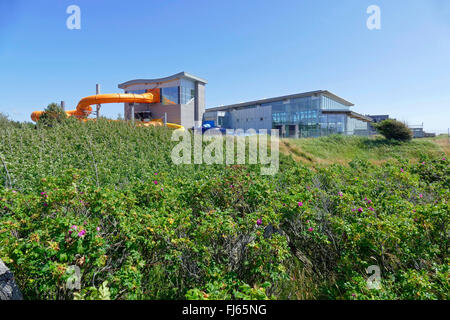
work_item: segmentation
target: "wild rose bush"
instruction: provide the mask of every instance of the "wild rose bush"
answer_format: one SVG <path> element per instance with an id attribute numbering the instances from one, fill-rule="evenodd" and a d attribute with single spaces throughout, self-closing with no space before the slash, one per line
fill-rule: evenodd
<path id="1" fill-rule="evenodd" d="M 448 299 L 448 281 L 449 162 L 446 156 L 432 159 L 425 156 L 418 164 L 401 159 L 378 166 L 356 159 L 347 166 L 336 165 L 311 169 L 282 156 L 279 173 L 272 177 L 261 176 L 259 166 L 242 166 L 172 165 L 170 158 L 171 148 L 170 131 L 163 128 L 133 128 L 126 124 L 100 122 L 96 124 L 71 123 L 49 129 L 2 127 L 0 151 L 4 164 L 0 169 L 0 257 L 12 270 L 25 297 L 30 299 L 295 299 L 303 297 L 333 299 Z M 381 288 L 377 290 L 367 288 L 367 267 L 376 265 L 381 270 Z M 71 265 L 81 269 L 81 291 L 67 288 Z"/>

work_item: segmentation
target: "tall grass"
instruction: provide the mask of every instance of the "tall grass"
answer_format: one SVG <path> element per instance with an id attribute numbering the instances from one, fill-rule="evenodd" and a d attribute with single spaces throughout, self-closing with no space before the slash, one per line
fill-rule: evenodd
<path id="1" fill-rule="evenodd" d="M 401 159 L 418 160 L 422 155 L 434 156 L 438 156 L 446 150 L 432 139 L 419 139 L 404 143 L 393 141 L 389 141 L 380 137 L 371 138 L 354 136 L 347 136 L 333 135 L 330 136 L 312 139 L 287 139 L 283 140 L 285 154 L 292 154 L 300 161 L 312 163 L 348 163 L 354 159 L 358 159 L 370 161 L 374 163 L 378 163 L 393 159 Z"/>

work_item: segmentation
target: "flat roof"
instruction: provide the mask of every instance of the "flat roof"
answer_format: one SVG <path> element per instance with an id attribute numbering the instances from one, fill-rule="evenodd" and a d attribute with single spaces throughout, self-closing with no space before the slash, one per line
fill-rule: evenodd
<path id="1" fill-rule="evenodd" d="M 304 97 L 313 96 L 323 95 L 328 97 L 344 105 L 349 107 L 354 106 L 354 104 L 326 90 L 319 90 L 315 91 L 308 92 L 281 96 L 277 97 L 251 101 L 247 102 L 224 106 L 209 108 L 204 111 L 222 111 L 234 108 L 244 107 L 248 106 L 274 102 L 281 100 L 292 99 Z"/>
<path id="2" fill-rule="evenodd" d="M 146 84 L 159 83 L 168 82 L 174 80 L 180 79 L 182 78 L 197 81 L 204 84 L 207 84 L 207 81 L 203 79 L 190 74 L 185 72 L 181 72 L 171 76 L 157 79 L 141 79 L 131 80 L 118 85 L 119 89 L 126 89 L 128 86 L 138 84 Z"/>
<path id="3" fill-rule="evenodd" d="M 350 117 L 353 118 L 364 121 L 369 122 L 373 122 L 373 119 L 367 116 L 354 112 L 350 110 L 325 110 L 327 109 L 321 111 L 324 114 L 345 114 Z"/>

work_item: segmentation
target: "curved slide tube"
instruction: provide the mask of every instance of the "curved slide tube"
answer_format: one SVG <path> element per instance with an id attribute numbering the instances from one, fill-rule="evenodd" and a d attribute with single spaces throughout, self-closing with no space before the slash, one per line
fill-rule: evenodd
<path id="1" fill-rule="evenodd" d="M 92 112 L 92 105 L 112 103 L 159 103 L 161 98 L 158 90 L 149 90 L 149 92 L 142 94 L 104 94 L 89 96 L 80 100 L 75 110 L 66 111 L 67 117 L 75 117 L 79 119 L 86 119 Z M 164 125 L 161 119 L 157 119 L 149 122 L 140 122 L 141 125 L 146 126 L 155 126 Z M 38 122 L 44 111 L 36 111 L 31 114 L 31 118 L 34 122 Z M 167 127 L 177 129 L 184 128 L 183 126 L 171 123 L 167 123 Z"/>

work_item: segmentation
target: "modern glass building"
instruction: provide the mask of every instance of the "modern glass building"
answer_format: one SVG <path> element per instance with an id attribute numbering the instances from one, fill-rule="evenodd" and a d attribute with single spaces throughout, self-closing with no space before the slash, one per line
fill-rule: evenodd
<path id="1" fill-rule="evenodd" d="M 272 98 L 207 109 L 203 117 L 204 121 L 213 122 L 216 126 L 229 129 L 279 129 L 281 137 L 318 137 L 332 134 L 355 135 L 369 135 L 368 123 L 372 121 L 369 117 L 356 113 L 350 110 L 353 104 L 327 91 L 316 91 Z"/>

